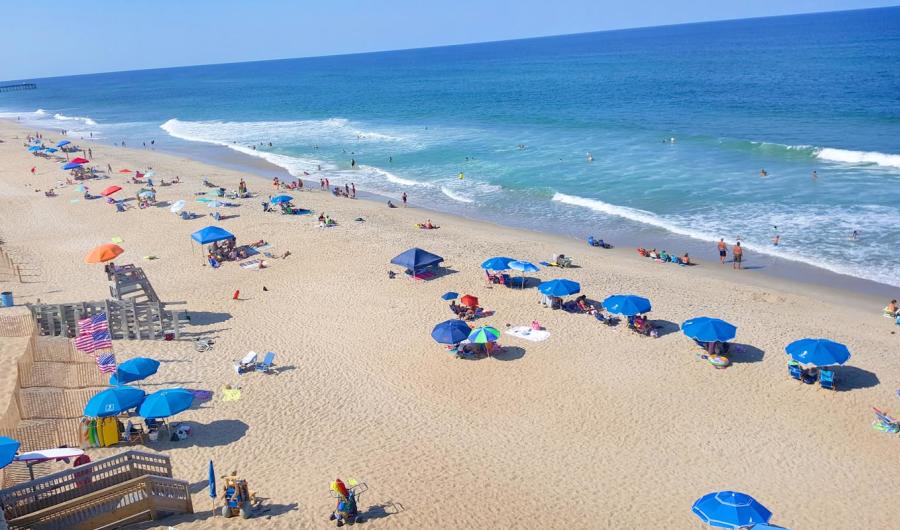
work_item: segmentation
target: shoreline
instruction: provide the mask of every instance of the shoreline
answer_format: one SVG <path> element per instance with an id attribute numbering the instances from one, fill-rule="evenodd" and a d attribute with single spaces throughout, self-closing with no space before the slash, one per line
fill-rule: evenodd
<path id="1" fill-rule="evenodd" d="M 795 284 L 853 294 L 876 300 L 897 298 L 900 294 L 900 287 L 839 272 L 813 265 L 799 259 L 792 259 L 759 252 L 754 249 L 745 249 L 745 263 L 748 276 L 757 275 L 773 280 L 782 280 L 786 285 Z M 253 156 L 218 144 L 180 139 L 162 131 L 163 137 L 150 152 L 166 153 L 187 158 L 224 169 L 248 172 L 252 177 L 297 179 L 287 169 L 261 157 Z M 613 215 L 606 224 L 616 226 L 613 230 L 592 234 L 614 244 L 617 250 L 626 249 L 634 254 L 637 247 L 665 249 L 678 248 L 677 255 L 688 252 L 694 260 L 712 264 L 718 260 L 715 243 L 671 232 L 653 225 L 640 225 L 637 229 L 628 226 L 633 221 L 618 223 Z M 454 214 L 436 204 L 426 204 L 416 207 L 437 215 L 448 215 L 458 218 L 529 232 L 561 237 L 569 241 L 583 242 L 591 229 L 573 226 L 569 223 L 546 224 L 546 228 L 534 227 L 524 220 L 505 214 L 477 216 Z M 399 199 L 399 195 L 367 191 L 363 182 L 356 193 L 360 199 L 374 200 Z M 305 185 L 311 183 L 318 187 L 317 175 L 328 176 L 328 169 L 304 178 Z M 117 149 L 121 148 L 101 140 L 78 139 L 79 142 L 97 144 Z M 0 120 L 28 129 L 10 118 Z M 140 139 L 126 137 L 132 146 Z M 730 270 L 730 252 L 726 265 Z M 764 285 L 766 280 L 762 280 L 754 285 Z M 144 149 L 129 147 L 139 152 Z M 734 241 L 728 240 L 730 249 Z"/>
<path id="2" fill-rule="evenodd" d="M 13 137 L 27 130 L 0 122 L 0 235 L 34 264 L 39 277 L 25 284 L 0 282 L 0 289 L 14 291 L 16 303 L 91 300 L 105 297 L 109 286 L 100 266 L 82 263 L 88 249 L 120 236 L 126 253 L 116 262 L 141 265 L 162 300 L 181 300 L 193 319 L 189 332 L 216 339 L 213 352 L 197 353 L 190 342 L 116 341 L 118 362 L 141 354 L 162 360 L 160 371 L 145 382 L 148 389 L 182 386 L 214 391 L 217 397 L 174 418 L 192 425 L 193 435 L 184 442 L 158 441 L 147 448 L 171 455 L 175 477 L 194 483 L 204 479 L 210 458 L 221 473 L 235 468 L 276 509 L 253 522 L 262 528 L 320 527 L 334 506 L 327 494 L 330 480 L 355 478 L 370 485 L 361 507 L 388 513 L 365 523 L 373 528 L 496 528 L 518 521 L 537 528 L 689 528 L 698 523 L 689 506 L 709 490 L 732 489 L 749 492 L 776 513 L 773 523 L 792 528 L 888 528 L 900 515 L 900 509 L 883 491 L 897 488 L 896 440 L 870 428 L 872 405 L 897 412 L 897 326 L 881 316 L 881 299 L 731 270 L 704 259 L 696 268 L 654 263 L 627 249 L 600 250 L 563 236 L 517 229 L 411 207 L 387 209 L 381 201 L 342 199 L 317 190 L 292 193 L 298 206 L 326 212 L 339 222 L 334 229 L 317 228 L 314 217 L 262 213 L 258 198 L 243 200 L 220 225 L 235 234 L 241 243 L 263 239 L 291 257 L 271 260 L 265 270 L 247 271 L 230 262 L 215 270 L 201 265 L 188 234 L 213 222 L 208 218 L 184 222 L 163 207 L 119 212 L 102 201 L 83 201 L 66 186 L 53 199 L 36 192 L 66 178 L 58 164 L 30 156 Z M 588 317 L 540 307 L 536 289 L 508 289 L 486 284 L 479 263 L 489 256 L 506 255 L 537 262 L 559 252 L 574 256 L 577 269 L 543 268 L 532 276 L 542 280 L 564 277 L 580 282 L 585 295 L 596 301 L 615 293 L 637 293 L 653 300 L 652 318 L 665 331 L 657 340 L 635 335 L 622 326 L 609 328 Z M 111 179 L 87 182 L 93 193 L 115 182 L 131 197 L 139 188 L 116 171 L 153 167 L 158 179 L 181 175 L 181 184 L 157 188 L 159 201 L 191 199 L 189 210 L 207 214 L 193 199 L 203 176 L 228 189 L 249 174 L 161 152 L 77 142 L 92 147 L 97 164 L 115 169 Z M 455 359 L 429 337 L 432 325 L 452 317 L 440 295 L 450 290 L 475 295 L 492 314 L 476 323 L 501 329 L 538 320 L 552 335 L 541 343 L 502 335 L 503 355 L 475 361 Z M 788 378 L 784 344 L 804 336 L 825 336 L 847 344 L 854 355 L 838 372 L 840 391 L 831 394 Z M 677 329 L 683 320 L 702 315 L 724 318 L 738 326 L 734 365 L 719 371 L 698 356 L 696 346 Z M 392 257 L 415 245 L 445 257 L 446 274 L 425 283 L 387 277 Z M 181 528 L 228 528 L 225 518 L 206 516 L 210 498 L 200 489 L 192 495 L 197 514 L 160 521 Z M 276 351 L 277 374 L 236 375 L 230 362 L 248 351 Z M 217 394 L 224 384 L 241 386 L 241 400 L 223 402 Z M 271 185 L 248 179 L 249 188 L 265 198 Z M 429 216 L 441 229 L 428 231 L 413 226 Z M 92 460 L 120 450 L 91 450 Z M 634 502 L 652 486 L 652 502 Z M 807 495 L 809 484 L 822 484 L 814 496 Z"/>

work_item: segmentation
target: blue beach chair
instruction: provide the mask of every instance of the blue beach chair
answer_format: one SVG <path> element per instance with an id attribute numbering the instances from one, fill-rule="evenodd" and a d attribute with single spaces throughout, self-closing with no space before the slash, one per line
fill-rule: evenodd
<path id="1" fill-rule="evenodd" d="M 799 364 L 788 364 L 788 369 L 790 377 L 802 382 L 802 371 Z"/>
<path id="2" fill-rule="evenodd" d="M 275 357 L 276 353 L 269 351 L 265 356 L 262 362 L 256 365 L 256 371 L 259 372 L 267 373 L 271 372 L 274 364 Z"/>
<path id="3" fill-rule="evenodd" d="M 835 374 L 833 370 L 829 370 L 821 369 L 820 372 L 819 383 L 822 388 L 832 390 L 836 390 L 835 379 Z"/>

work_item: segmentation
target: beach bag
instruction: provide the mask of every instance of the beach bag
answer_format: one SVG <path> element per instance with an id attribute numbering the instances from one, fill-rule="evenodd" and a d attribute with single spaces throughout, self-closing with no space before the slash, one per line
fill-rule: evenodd
<path id="1" fill-rule="evenodd" d="M 542 327 L 538 321 L 534 320 L 531 324 L 531 329 L 537 331 L 543 330 L 542 329 Z"/>

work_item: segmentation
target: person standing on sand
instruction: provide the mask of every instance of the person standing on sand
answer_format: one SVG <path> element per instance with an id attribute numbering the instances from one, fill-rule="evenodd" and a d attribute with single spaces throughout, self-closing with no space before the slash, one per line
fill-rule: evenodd
<path id="1" fill-rule="evenodd" d="M 326 176 L 325 181 L 325 189 L 328 190 L 330 189 L 330 182 L 328 178 Z"/>
<path id="2" fill-rule="evenodd" d="M 356 194 L 355 183 L 351 183 L 351 198 L 355 198 L 356 196 Z"/>
<path id="3" fill-rule="evenodd" d="M 324 190 L 325 188 L 325 183 L 324 178 L 320 178 L 320 190 Z"/>
<path id="4" fill-rule="evenodd" d="M 406 192 L 403 192 L 402 195 L 402 202 L 404 207 L 408 206 L 407 205 L 407 196 Z"/>
<path id="5" fill-rule="evenodd" d="M 719 253 L 720 259 L 721 264 L 724 264 L 727 256 L 727 245 L 724 241 L 724 238 L 720 238 L 720 240 L 717 245 Z"/>
<path id="6" fill-rule="evenodd" d="M 732 249 L 733 257 L 733 269 L 741 270 L 742 266 L 742 258 L 743 250 L 739 240 Z"/>

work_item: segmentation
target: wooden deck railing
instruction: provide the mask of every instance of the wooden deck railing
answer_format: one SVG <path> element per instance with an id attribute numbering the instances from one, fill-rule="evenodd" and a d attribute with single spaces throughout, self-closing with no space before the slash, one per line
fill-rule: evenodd
<path id="1" fill-rule="evenodd" d="M 46 476 L 42 478 L 0 490 L 0 503 L 8 520 L 13 520 L 38 511 L 147 475 L 172 478 L 172 470 L 170 460 L 166 455 L 136 451 L 128 451 L 110 457 Z"/>
<path id="2" fill-rule="evenodd" d="M 189 484 L 185 481 L 152 475 L 145 475 L 112 486 L 65 501 L 27 515 L 8 520 L 11 529 L 26 529 L 39 528 L 43 529 L 92 530 L 100 528 L 116 528 L 140 521 L 154 520 L 172 513 L 193 513 Z"/>

